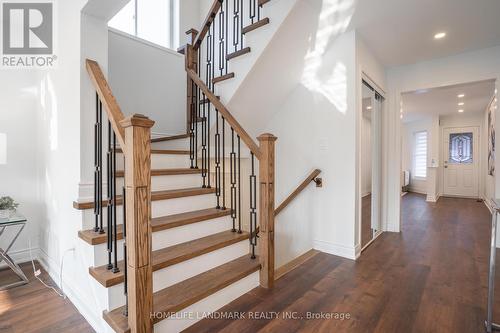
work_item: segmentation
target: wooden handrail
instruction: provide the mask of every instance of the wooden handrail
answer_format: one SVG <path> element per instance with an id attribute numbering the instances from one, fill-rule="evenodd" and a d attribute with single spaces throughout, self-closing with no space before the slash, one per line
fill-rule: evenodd
<path id="1" fill-rule="evenodd" d="M 125 118 L 116 100 L 98 63 L 94 60 L 86 59 L 86 67 L 92 82 L 108 116 L 121 148 L 125 148 L 125 131 L 120 122 Z"/>
<path id="2" fill-rule="evenodd" d="M 221 0 L 214 0 L 214 1 L 212 5 L 206 18 L 205 19 L 199 34 L 198 35 L 193 45 L 195 50 L 198 50 L 210 27 L 215 18 L 217 13 L 220 9 L 222 5 L 222 4 Z"/>
<path id="3" fill-rule="evenodd" d="M 321 169 L 316 169 L 308 175 L 306 179 L 283 201 L 275 210 L 274 213 L 276 217 L 282 210 L 288 206 L 293 199 L 305 189 L 310 182 L 314 181 L 315 178 L 321 173 Z"/>
<path id="4" fill-rule="evenodd" d="M 261 160 L 261 151 L 259 147 L 256 143 L 238 122 L 231 114 L 218 98 L 214 95 L 196 73 L 196 72 L 191 69 L 186 68 L 187 73 L 190 78 L 201 90 L 218 111 L 220 112 L 222 116 L 235 131 L 240 137 L 257 159 Z"/>

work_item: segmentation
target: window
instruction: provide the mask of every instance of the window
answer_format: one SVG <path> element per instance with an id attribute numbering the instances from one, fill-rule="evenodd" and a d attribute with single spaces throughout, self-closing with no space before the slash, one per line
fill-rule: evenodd
<path id="1" fill-rule="evenodd" d="M 416 178 L 426 178 L 427 164 L 427 131 L 421 131 L 414 134 L 414 143 L 413 166 L 413 176 Z"/>
<path id="2" fill-rule="evenodd" d="M 178 43 L 177 33 L 178 19 L 178 0 L 132 0 L 124 7 L 109 21 L 108 26 L 162 46 L 169 48 L 176 48 Z"/>

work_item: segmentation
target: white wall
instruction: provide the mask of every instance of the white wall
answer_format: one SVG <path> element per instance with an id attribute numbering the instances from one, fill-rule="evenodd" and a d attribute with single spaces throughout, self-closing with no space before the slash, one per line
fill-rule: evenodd
<path id="1" fill-rule="evenodd" d="M 200 6 L 205 2 L 209 2 L 206 0 L 178 0 L 179 4 L 179 45 L 183 45 L 186 44 L 186 31 L 187 31 L 193 28 L 197 30 L 201 28 L 202 21 L 200 18 Z"/>
<path id="2" fill-rule="evenodd" d="M 411 65 L 393 68 L 388 71 L 389 94 L 388 105 L 388 118 L 385 122 L 387 129 L 387 136 L 396 139 L 387 141 L 385 145 L 388 153 L 387 157 L 389 174 L 397 174 L 401 168 L 401 122 L 399 116 L 401 93 L 421 89 L 445 86 L 468 82 L 490 79 L 497 79 L 496 84 L 498 89 L 500 82 L 500 47 L 495 47 L 433 60 Z M 400 177 L 388 177 L 388 221 L 390 230 L 400 231 Z M 500 178 L 495 180 L 495 192 L 500 191 Z M 496 116 L 497 128 L 500 124 L 500 117 Z M 497 168 L 500 160 L 496 159 Z M 497 142 L 500 134 L 497 132 Z"/>
<path id="3" fill-rule="evenodd" d="M 42 72 L 21 69 L 17 70 L 1 70 L 0 91 L 0 132 L 6 134 L 7 140 L 7 164 L 0 166 L 0 196 L 10 196 L 20 204 L 18 211 L 28 218 L 29 222 L 21 235 L 9 253 L 15 260 L 27 260 L 29 256 L 27 251 L 28 247 L 28 240 L 31 239 L 32 248 L 36 251 L 38 244 L 39 225 L 43 222 L 45 208 L 43 204 L 40 189 L 40 178 L 41 170 L 39 153 L 37 147 L 39 136 L 39 123 L 41 115 L 38 109 L 39 88 Z M 1 237 L 0 248 L 5 249 L 19 227 L 9 228 Z M 3 261 L 0 265 L 6 265 Z"/>
<path id="4" fill-rule="evenodd" d="M 114 94 L 125 116 L 137 113 L 144 114 L 156 122 L 152 130 L 153 134 L 166 135 L 182 134 L 186 132 L 186 74 L 184 66 L 184 56 L 176 52 L 135 37 L 110 29 L 108 41 L 109 83 Z"/>
<path id="5" fill-rule="evenodd" d="M 498 171 L 497 169 L 494 176 L 489 175 L 488 164 L 488 124 L 488 107 L 484 112 L 482 116 L 482 128 L 481 135 L 483 139 L 481 141 L 481 153 L 482 151 L 481 161 L 482 161 L 480 174 L 482 187 L 482 191 L 479 192 L 483 200 L 489 205 L 491 200 L 495 197 L 494 187 L 496 174 Z M 492 102 L 498 109 L 498 104 L 492 98 Z"/>
<path id="6" fill-rule="evenodd" d="M 280 203 L 313 168 L 321 168 L 324 185 L 321 189 L 310 187 L 276 218 L 276 260 L 278 266 L 294 258 L 312 247 L 344 257 L 355 258 L 359 253 L 359 201 L 361 190 L 359 165 L 360 161 L 359 153 L 361 117 L 361 79 L 363 74 L 367 74 L 381 86 L 385 86 L 385 70 L 358 39 L 354 31 L 343 33 L 348 25 L 353 8 L 333 6 L 329 3 L 317 0 L 298 1 L 275 35 L 236 92 L 228 105 L 230 110 L 252 136 L 256 136 L 265 131 L 277 136 L 276 202 Z"/>

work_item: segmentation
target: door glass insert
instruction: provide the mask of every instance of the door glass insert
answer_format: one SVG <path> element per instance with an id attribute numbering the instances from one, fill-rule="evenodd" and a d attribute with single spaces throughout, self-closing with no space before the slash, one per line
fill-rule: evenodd
<path id="1" fill-rule="evenodd" d="M 473 163 L 473 133 L 451 133 L 449 139 L 449 158 L 448 162 L 451 164 L 456 164 Z"/>

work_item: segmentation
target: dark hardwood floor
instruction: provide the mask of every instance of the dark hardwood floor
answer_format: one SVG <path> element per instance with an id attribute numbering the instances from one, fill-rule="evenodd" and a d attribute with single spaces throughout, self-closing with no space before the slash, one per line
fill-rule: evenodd
<path id="1" fill-rule="evenodd" d="M 29 284 L 17 287 L 4 291 L 0 291 L 0 333 L 54 333 L 75 332 L 82 333 L 95 332 L 92 328 L 81 315 L 74 306 L 68 299 L 64 300 L 33 277 L 31 263 L 22 263 L 21 267 L 30 280 Z M 16 276 L 9 270 L 4 269 L 0 271 L 0 284 L 17 281 Z M 42 270 L 41 279 L 51 285 L 55 285 L 46 272 Z"/>
<path id="2" fill-rule="evenodd" d="M 370 246 L 356 262 L 323 253 L 318 254 L 277 281 L 274 290 L 257 288 L 226 306 L 219 313 L 241 312 L 245 319 L 205 319 L 186 331 L 190 332 L 236 332 L 240 333 L 267 332 L 379 332 L 383 333 L 434 332 L 473 333 L 484 332 L 490 223 L 490 214 L 484 204 L 468 199 L 441 198 L 437 204 L 426 203 L 423 195 L 409 194 L 403 197 L 402 218 L 402 233 L 384 233 Z M 326 314 L 343 313 L 345 319 L 305 319 L 307 311 Z M 500 321 L 500 289 L 494 317 Z M 296 319 L 284 319 L 283 314 L 291 316 L 295 311 Z M 257 318 L 267 311 L 270 318 Z M 500 272 L 497 281 L 500 286 Z"/>

